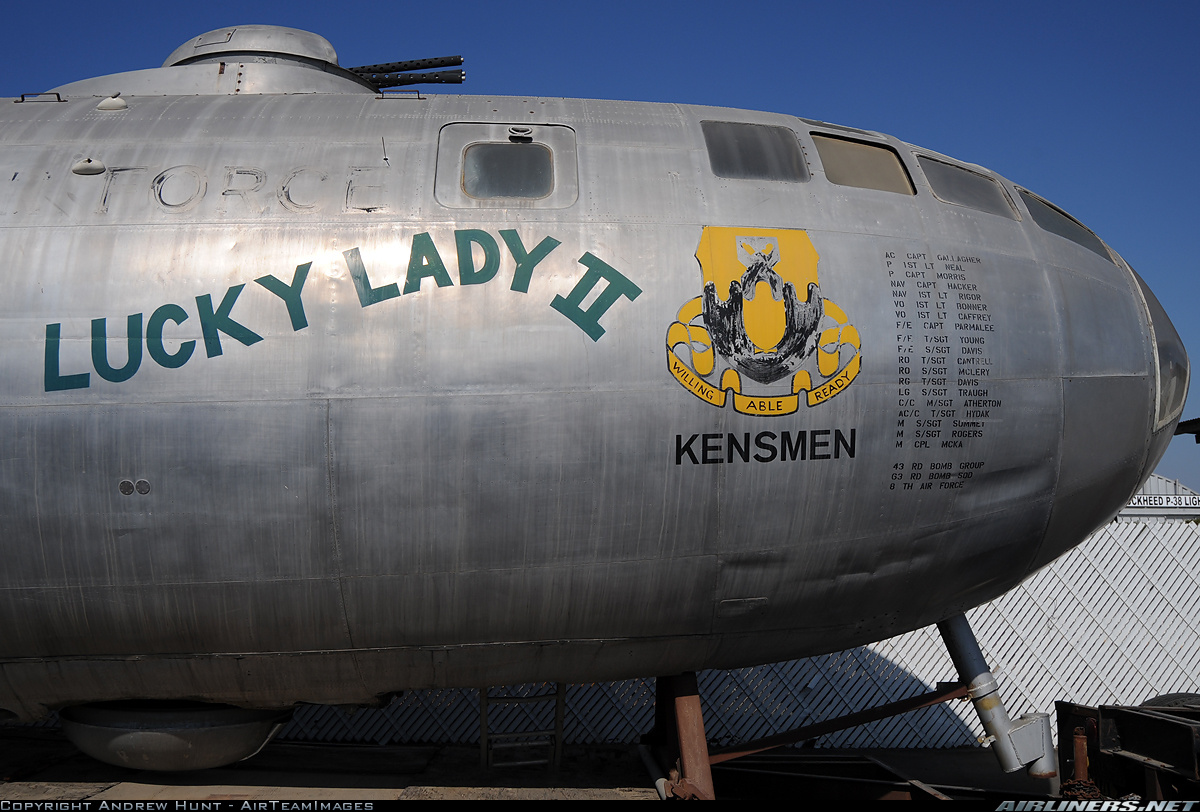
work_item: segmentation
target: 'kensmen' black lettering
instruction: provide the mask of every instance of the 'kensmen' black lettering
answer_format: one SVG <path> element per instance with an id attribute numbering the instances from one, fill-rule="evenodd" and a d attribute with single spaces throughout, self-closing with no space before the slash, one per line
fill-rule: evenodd
<path id="1" fill-rule="evenodd" d="M 779 433 L 771 431 L 732 433 L 696 433 L 686 437 L 680 434 L 675 435 L 674 465 L 682 465 L 685 461 L 692 465 L 746 462 L 800 461 L 854 458 L 856 451 L 856 427 L 845 431 L 836 428 L 794 432 L 785 430 Z"/>

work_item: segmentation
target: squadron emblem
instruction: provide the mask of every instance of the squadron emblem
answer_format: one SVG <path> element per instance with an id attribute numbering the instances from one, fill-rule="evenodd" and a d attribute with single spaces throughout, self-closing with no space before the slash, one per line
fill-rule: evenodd
<path id="1" fill-rule="evenodd" d="M 817 271 L 818 255 L 805 230 L 705 227 L 696 255 L 702 270 L 703 294 L 682 305 L 666 336 L 668 366 L 673 376 L 696 396 L 716 406 L 724 406 L 728 391 L 732 391 L 735 410 L 744 414 L 779 415 L 797 412 L 801 396 L 812 407 L 836 395 L 852 382 L 860 370 L 860 337 L 842 309 L 821 294 Z M 743 377 L 750 379 L 753 392 L 743 390 Z"/>

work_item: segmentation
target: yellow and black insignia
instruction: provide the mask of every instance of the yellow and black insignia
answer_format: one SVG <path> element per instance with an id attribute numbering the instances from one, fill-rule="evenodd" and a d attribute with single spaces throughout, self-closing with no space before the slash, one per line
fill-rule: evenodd
<path id="1" fill-rule="evenodd" d="M 705 227 L 696 255 L 702 269 L 703 293 L 682 306 L 666 335 L 668 367 L 679 383 L 704 401 L 723 408 L 729 389 L 737 412 L 754 415 L 782 415 L 797 412 L 802 394 L 809 407 L 822 403 L 846 388 L 859 372 L 861 362 L 859 333 L 836 303 L 821 296 L 817 271 L 818 255 L 805 230 Z M 743 390 L 743 377 L 751 380 L 755 393 Z"/>

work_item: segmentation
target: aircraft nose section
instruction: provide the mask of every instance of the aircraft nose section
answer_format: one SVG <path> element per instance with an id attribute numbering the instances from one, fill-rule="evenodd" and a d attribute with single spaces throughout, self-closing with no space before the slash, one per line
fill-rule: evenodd
<path id="1" fill-rule="evenodd" d="M 1111 299 L 1083 324 L 1064 325 L 1064 343 L 1072 352 L 1063 376 L 1063 436 L 1055 501 L 1047 532 L 1030 570 L 1036 569 L 1058 557 L 1100 525 L 1113 517 L 1144 482 L 1164 454 L 1184 407 L 1191 369 L 1185 347 L 1164 309 L 1142 279 L 1133 273 L 1137 286 L 1131 285 L 1127 307 Z M 1069 308 L 1083 290 L 1072 290 L 1064 283 L 1064 305 Z M 1111 359 L 1138 356 L 1137 366 Z"/>

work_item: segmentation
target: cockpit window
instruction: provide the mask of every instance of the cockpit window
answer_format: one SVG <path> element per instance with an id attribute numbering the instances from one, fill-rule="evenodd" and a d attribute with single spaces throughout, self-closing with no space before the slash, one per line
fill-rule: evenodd
<path id="1" fill-rule="evenodd" d="M 1097 236 L 1078 221 L 1057 207 L 1045 200 L 1023 189 L 1018 188 L 1018 192 L 1028 208 L 1035 223 L 1047 231 L 1070 240 L 1092 251 L 1111 262 L 1112 258 L 1107 249 Z"/>
<path id="2" fill-rule="evenodd" d="M 713 173 L 721 178 L 800 182 L 809 180 L 807 167 L 794 132 L 790 128 L 749 123 L 702 121 L 701 125 Z"/>
<path id="3" fill-rule="evenodd" d="M 892 192 L 901 194 L 914 195 L 916 191 L 900 158 L 891 148 L 884 145 L 853 140 L 815 132 L 811 134 L 821 159 L 827 179 L 834 184 Z"/>
<path id="4" fill-rule="evenodd" d="M 470 196 L 476 198 L 516 198 L 539 199 L 548 196 L 553 189 L 553 164 L 551 151 L 542 144 L 528 143 L 477 143 L 466 147 L 463 160 L 463 189 Z"/>
<path id="5" fill-rule="evenodd" d="M 1134 276 L 1140 287 L 1147 305 L 1156 347 L 1157 365 L 1157 414 L 1156 429 L 1180 416 L 1185 402 L 1190 379 L 1190 367 L 1185 347 L 1172 323 L 1154 294 L 1138 274 L 1134 271 Z"/>
<path id="6" fill-rule="evenodd" d="M 1018 217 L 1008 196 L 995 180 L 979 173 L 919 154 L 917 160 L 935 196 L 944 202 L 967 207 L 1017 220 Z"/>

